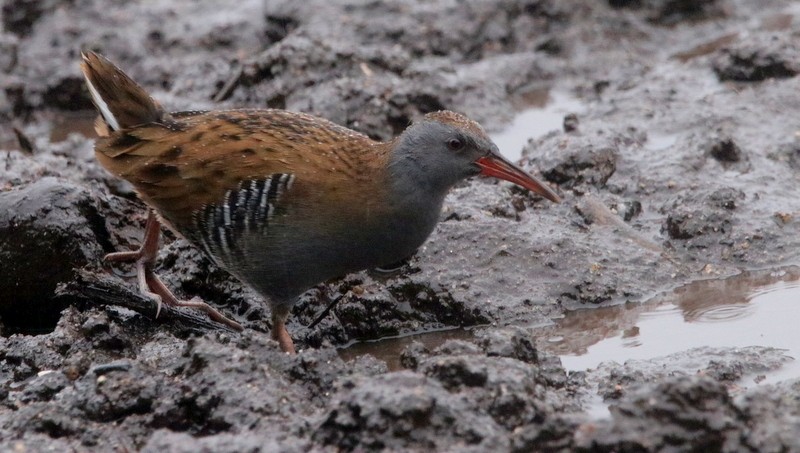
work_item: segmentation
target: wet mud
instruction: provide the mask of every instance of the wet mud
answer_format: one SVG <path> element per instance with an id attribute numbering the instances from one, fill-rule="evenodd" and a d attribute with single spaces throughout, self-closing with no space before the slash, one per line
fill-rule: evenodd
<path id="1" fill-rule="evenodd" d="M 0 56 L 0 449 L 20 451 L 368 451 L 800 451 L 797 431 L 799 376 L 779 373 L 793 360 L 780 344 L 699 344 L 661 356 L 631 359 L 623 352 L 579 369 L 569 366 L 567 339 L 584 351 L 603 341 L 609 328 L 636 337 L 636 314 L 682 290 L 698 303 L 747 280 L 739 294 L 770 283 L 774 271 L 800 262 L 800 231 L 797 172 L 800 167 L 799 7 L 790 0 L 619 1 L 477 0 L 454 2 L 242 1 L 223 8 L 211 1 L 114 2 L 2 0 Z M 313 113 L 380 139 L 389 139 L 425 113 L 445 108 L 460 111 L 481 122 L 521 165 L 557 187 L 565 202 L 556 205 L 505 183 L 475 179 L 452 190 L 435 232 L 414 256 L 391 271 L 369 270 L 326 282 L 304 294 L 287 324 L 301 352 L 296 356 L 283 355 L 270 337 L 267 304 L 187 243 L 167 232 L 156 270 L 179 297 L 201 297 L 244 325 L 244 333 L 230 332 L 177 311 L 157 318 L 130 294 L 136 282 L 131 268 L 103 264 L 103 254 L 139 246 L 147 212 L 129 185 L 107 174 L 94 159 L 91 103 L 77 68 L 81 49 L 99 51 L 117 63 L 170 110 L 270 107 Z M 308 327 L 333 299 L 339 302 L 317 326 Z"/>

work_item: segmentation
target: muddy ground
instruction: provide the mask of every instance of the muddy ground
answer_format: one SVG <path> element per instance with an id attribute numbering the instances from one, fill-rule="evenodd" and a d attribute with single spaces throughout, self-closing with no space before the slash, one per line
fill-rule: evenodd
<path id="1" fill-rule="evenodd" d="M 111 2 L 95 0 L 3 0 L 0 42 L 0 295 L 0 442 L 2 450 L 287 451 L 421 450 L 466 451 L 800 451 L 800 380 L 743 388 L 741 379 L 776 369 L 789 358 L 772 348 L 699 349 L 658 360 L 605 365 L 593 371 L 566 373 L 557 357 L 538 348 L 541 331 L 570 310 L 641 301 L 691 281 L 800 262 L 800 228 L 797 177 L 800 161 L 800 8 L 791 0 L 612 0 L 595 2 L 543 0 L 362 2 L 358 1 L 243 1 L 223 7 L 212 1 Z M 272 107 L 314 113 L 381 139 L 390 138 L 424 113 L 444 108 L 463 112 L 497 131 L 544 91 L 560 89 L 585 104 L 563 129 L 532 141 L 524 149 L 523 165 L 559 187 L 566 201 L 557 206 L 504 183 L 475 180 L 452 191 L 436 232 L 411 260 L 394 273 L 364 272 L 323 284 L 307 293 L 295 308 L 288 327 L 302 351 L 294 358 L 280 353 L 268 334 L 268 310 L 263 302 L 184 242 L 168 235 L 157 270 L 181 296 L 200 296 L 246 326 L 242 334 L 108 303 L 110 294 L 135 300 L 131 269 L 101 264 L 105 253 L 138 245 L 147 212 L 128 185 L 112 178 L 93 160 L 89 98 L 78 73 L 79 50 L 95 49 L 115 61 L 170 109 Z M 413 342 L 394 357 L 398 370 L 367 354 L 343 362 L 336 348 L 354 342 L 429 330 L 480 326 L 433 349 Z M 588 406 L 599 397 L 611 404 L 611 417 L 594 418 Z M 305 327 L 335 297 L 341 301 L 318 327 Z"/>

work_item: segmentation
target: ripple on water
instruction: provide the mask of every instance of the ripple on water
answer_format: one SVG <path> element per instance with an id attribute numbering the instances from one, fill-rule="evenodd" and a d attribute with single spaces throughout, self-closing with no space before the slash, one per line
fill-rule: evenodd
<path id="1" fill-rule="evenodd" d="M 753 272 L 726 279 L 697 281 L 657 297 L 650 302 L 571 312 L 551 326 L 532 330 L 539 347 L 559 355 L 565 368 L 571 371 L 580 371 L 595 368 L 602 362 L 613 361 L 622 363 L 630 359 L 648 360 L 700 347 L 736 347 L 759 346 L 784 349 L 790 357 L 800 357 L 800 334 L 797 329 L 797 321 L 800 317 L 800 268 L 789 268 L 774 272 Z M 450 339 L 471 339 L 472 331 L 464 329 L 453 329 L 357 344 L 339 352 L 343 358 L 350 360 L 360 355 L 369 353 L 388 363 L 391 369 L 400 369 L 399 356 L 403 349 L 416 339 L 433 348 Z M 771 382 L 800 377 L 800 361 L 790 361 L 779 370 L 766 375 L 762 382 Z"/>
<path id="2" fill-rule="evenodd" d="M 568 370 L 583 370 L 597 367 L 601 362 L 612 361 L 622 363 L 630 359 L 651 359 L 703 346 L 720 347 L 764 346 L 787 350 L 789 356 L 800 357 L 800 337 L 796 327 L 800 312 L 800 269 L 791 268 L 778 272 L 753 272 L 726 279 L 698 281 L 657 297 L 649 303 L 604 308 L 570 313 L 549 332 L 549 336 L 561 336 L 567 340 L 555 345 L 542 341 L 540 346 L 560 354 L 564 365 Z M 774 382 L 779 374 L 782 379 L 800 377 L 800 361 L 789 363 L 771 378 L 767 376 L 766 382 Z"/>

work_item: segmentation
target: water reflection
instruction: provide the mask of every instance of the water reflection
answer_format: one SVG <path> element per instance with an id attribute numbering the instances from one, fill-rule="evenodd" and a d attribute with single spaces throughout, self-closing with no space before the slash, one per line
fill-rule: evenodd
<path id="1" fill-rule="evenodd" d="M 726 347 L 762 346 L 787 349 L 790 356 L 800 357 L 800 338 L 796 329 L 796 321 L 800 316 L 800 268 L 792 268 L 776 272 L 751 272 L 727 279 L 699 281 L 654 298 L 649 303 L 579 311 L 568 314 L 558 325 L 546 328 L 547 335 L 561 337 L 566 340 L 555 344 L 540 340 L 540 347 L 560 354 L 565 367 L 571 370 L 582 370 L 595 367 L 605 361 L 623 362 L 629 359 L 650 359 L 701 346 Z M 794 361 L 785 371 L 794 376 L 800 376 L 800 367 Z"/>
<path id="2" fill-rule="evenodd" d="M 523 149 L 530 139 L 536 139 L 552 131 L 559 131 L 563 129 L 564 116 L 571 113 L 581 114 L 585 109 L 583 102 L 579 99 L 564 91 L 545 89 L 533 90 L 526 94 L 519 94 L 528 108 L 518 113 L 512 122 L 505 130 L 489 135 L 504 155 L 513 161 L 520 160 Z"/>
<path id="3" fill-rule="evenodd" d="M 724 347 L 764 346 L 788 350 L 788 355 L 800 358 L 800 337 L 796 325 L 800 315 L 800 268 L 795 267 L 777 271 L 748 272 L 732 278 L 698 281 L 655 297 L 646 303 L 572 311 L 552 326 L 537 328 L 531 332 L 541 349 L 558 354 L 567 370 L 586 370 L 606 361 L 624 362 L 629 359 L 651 359 L 701 346 Z M 453 329 L 357 344 L 339 352 L 346 361 L 364 354 L 371 354 L 387 363 L 391 370 L 401 369 L 399 354 L 413 341 L 420 341 L 431 350 L 450 339 L 471 339 L 472 331 L 464 329 Z M 800 376 L 800 363 L 793 361 L 766 378 L 768 382 Z"/>
<path id="4" fill-rule="evenodd" d="M 390 371 L 395 371 L 403 368 L 400 362 L 400 356 L 404 349 L 414 341 L 418 341 L 431 350 L 452 339 L 470 340 L 473 336 L 472 330 L 461 328 L 455 328 L 446 330 L 430 331 L 406 336 L 385 338 L 373 341 L 356 343 L 339 350 L 340 357 L 346 361 L 352 360 L 362 355 L 369 354 L 386 363 Z"/>
<path id="5" fill-rule="evenodd" d="M 94 111 L 84 110 L 86 111 L 62 112 L 52 117 L 52 128 L 50 134 L 50 142 L 55 143 L 66 140 L 70 134 L 76 133 L 86 137 L 96 137 L 94 126 L 97 113 Z"/>

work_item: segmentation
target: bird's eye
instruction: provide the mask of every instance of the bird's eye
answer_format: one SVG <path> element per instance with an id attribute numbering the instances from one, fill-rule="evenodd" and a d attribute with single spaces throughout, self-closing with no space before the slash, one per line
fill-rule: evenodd
<path id="1" fill-rule="evenodd" d="M 461 150 L 464 146 L 464 142 L 462 140 L 455 138 L 451 138 L 447 143 L 449 149 L 455 151 Z"/>

